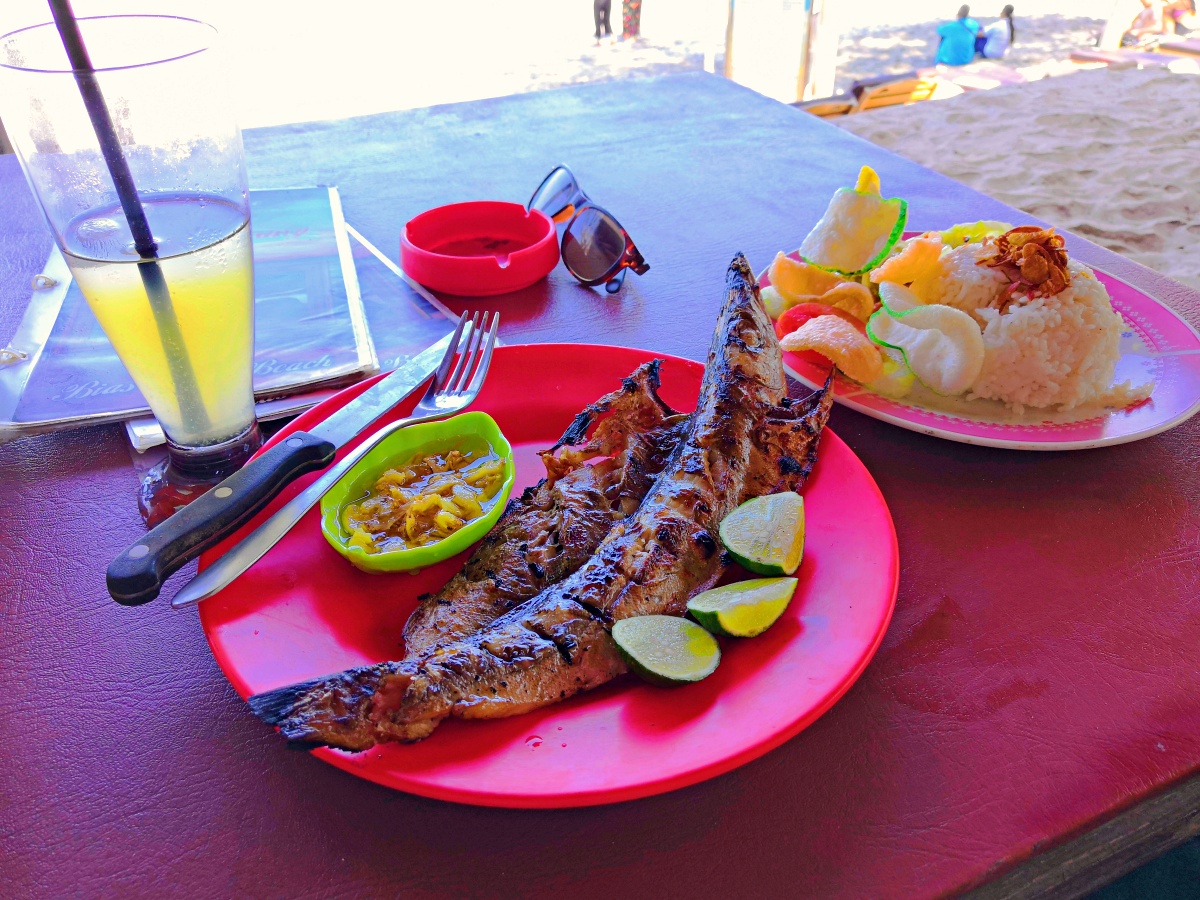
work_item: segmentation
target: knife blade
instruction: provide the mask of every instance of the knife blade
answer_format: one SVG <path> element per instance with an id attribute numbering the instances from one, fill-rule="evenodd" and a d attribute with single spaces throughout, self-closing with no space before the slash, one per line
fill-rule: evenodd
<path id="1" fill-rule="evenodd" d="M 110 595 L 122 605 L 139 605 L 155 599 L 167 577 L 191 560 L 235 531 L 299 475 L 329 466 L 338 449 L 423 384 L 436 369 L 452 339 L 456 342 L 463 328 L 460 321 L 459 328 L 404 364 L 308 431 L 292 433 L 125 549 L 108 567 L 106 579 Z"/>

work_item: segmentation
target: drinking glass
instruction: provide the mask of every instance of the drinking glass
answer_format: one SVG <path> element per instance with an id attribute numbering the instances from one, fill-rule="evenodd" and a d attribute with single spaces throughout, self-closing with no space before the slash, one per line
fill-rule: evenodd
<path id="1" fill-rule="evenodd" d="M 30 186 L 82 293 L 166 433 L 169 458 L 142 482 L 142 512 L 152 525 L 242 464 L 261 442 L 252 397 L 253 275 L 248 189 L 240 131 L 231 112 L 233 91 L 211 27 L 193 19 L 155 15 L 121 15 L 76 19 L 83 47 L 68 55 L 66 35 L 51 22 L 0 36 L 0 115 Z M 90 70 L 77 65 L 89 56 Z"/>

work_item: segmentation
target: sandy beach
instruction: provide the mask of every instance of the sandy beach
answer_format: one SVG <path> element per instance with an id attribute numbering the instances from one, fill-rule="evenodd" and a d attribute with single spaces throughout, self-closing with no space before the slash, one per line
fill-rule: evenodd
<path id="1" fill-rule="evenodd" d="M 589 4 L 534 0 L 499 6 L 489 0 L 457 0 L 421 5 L 355 0 L 338 7 L 289 4 L 281 0 L 179 0 L 172 12 L 209 19 L 226 35 L 237 91 L 232 97 L 245 127 L 349 116 L 551 88 L 591 81 L 652 76 L 692 70 L 722 71 L 728 0 L 646 0 L 639 42 L 595 44 Z M 1200 239 L 1200 156 L 1193 148 L 1200 146 L 1200 78 L 1163 72 L 1098 70 L 834 121 L 858 134 L 1200 288 L 1200 256 L 1190 252 Z M 958 6 L 945 0 L 857 0 L 830 6 L 840 38 L 837 83 L 842 89 L 859 78 L 928 66 L 936 50 L 936 29 Z M 1095 0 L 1048 0 L 1035 6 L 1016 5 L 1017 42 L 1003 63 L 1036 78 L 1067 60 L 1073 48 L 1092 46 L 1112 3 Z M 0 15 L 0 32 L 47 18 L 43 0 L 5 0 Z M 144 0 L 76 0 L 77 14 L 144 11 Z M 972 13 L 985 23 L 997 14 L 1002 3 L 973 4 Z"/>
<path id="2" fill-rule="evenodd" d="M 1200 76 L 1159 71 L 1097 69 L 1016 86 L 829 120 L 859 135 L 1054 224 L 1070 230 L 1193 287 L 1200 288 L 1200 140 Z"/>
<path id="3" fill-rule="evenodd" d="M 937 0 L 912 0 L 901 5 L 881 0 L 861 0 L 850 9 L 838 6 L 840 33 L 836 90 L 845 91 L 857 80 L 883 74 L 899 74 L 932 65 L 938 44 L 937 27 L 952 16 L 958 5 Z M 1054 70 L 1056 62 L 1067 60 L 1073 49 L 1094 46 L 1105 22 L 1111 3 L 1095 0 L 1052 0 L 1034 5 L 1015 3 L 1016 40 L 1002 64 L 1025 71 L 1032 78 Z M 971 3 L 972 15 L 985 25 L 995 20 L 1003 3 Z"/>
<path id="4" fill-rule="evenodd" d="M 533 91 L 595 81 L 656 76 L 686 71 L 723 71 L 729 0 L 644 0 L 640 41 L 596 44 L 591 5 L 583 0 L 518 0 L 503 5 L 490 0 L 445 0 L 432 4 L 355 0 L 333 5 L 274 0 L 170 0 L 169 12 L 210 21 L 223 34 L 235 82 L 243 88 L 233 96 L 243 128 L 343 117 Z M 937 46 L 936 26 L 951 17 L 958 4 L 945 0 L 832 0 L 828 4 L 831 27 L 840 33 L 837 84 L 843 89 L 857 79 L 931 65 Z M 1017 4 L 1017 42 L 1005 64 L 1022 68 L 1068 57 L 1072 48 L 1090 45 L 1102 26 L 1107 0 L 1043 0 L 1035 9 Z M 0 33 L 48 19 L 46 0 L 3 0 L 0 4 Z M 75 11 L 80 16 L 148 11 L 145 0 L 74 0 Z M 986 24 L 1004 4 L 974 4 L 973 13 Z M 619 35 L 621 3 L 615 3 L 612 22 Z"/>

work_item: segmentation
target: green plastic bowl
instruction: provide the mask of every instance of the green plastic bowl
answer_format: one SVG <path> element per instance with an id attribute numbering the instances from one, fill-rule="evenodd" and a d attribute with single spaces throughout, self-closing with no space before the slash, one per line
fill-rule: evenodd
<path id="1" fill-rule="evenodd" d="M 392 433 L 346 473 L 321 499 L 322 532 L 331 545 L 360 570 L 376 573 L 390 573 L 424 568 L 460 553 L 485 536 L 501 515 L 507 503 L 514 481 L 514 469 L 512 448 L 494 420 L 484 412 L 469 412 L 449 419 L 409 426 Z M 505 461 L 505 478 L 489 511 L 450 536 L 428 546 L 371 553 L 347 544 L 349 537 L 340 523 L 340 513 L 347 504 L 361 499 L 384 471 L 407 462 L 424 453 L 443 452 L 454 448 L 465 437 L 481 437 Z"/>

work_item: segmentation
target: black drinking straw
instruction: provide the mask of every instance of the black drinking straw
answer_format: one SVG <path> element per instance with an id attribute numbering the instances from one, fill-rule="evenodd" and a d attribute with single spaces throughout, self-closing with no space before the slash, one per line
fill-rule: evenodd
<path id="1" fill-rule="evenodd" d="M 181 407 L 193 409 L 200 427 L 207 427 L 209 421 L 161 266 L 158 262 L 157 244 L 153 237 L 127 161 L 124 155 L 69 0 L 47 0 L 108 170 L 112 179 L 139 257 L 138 268 L 164 348 L 164 353 Z"/>

